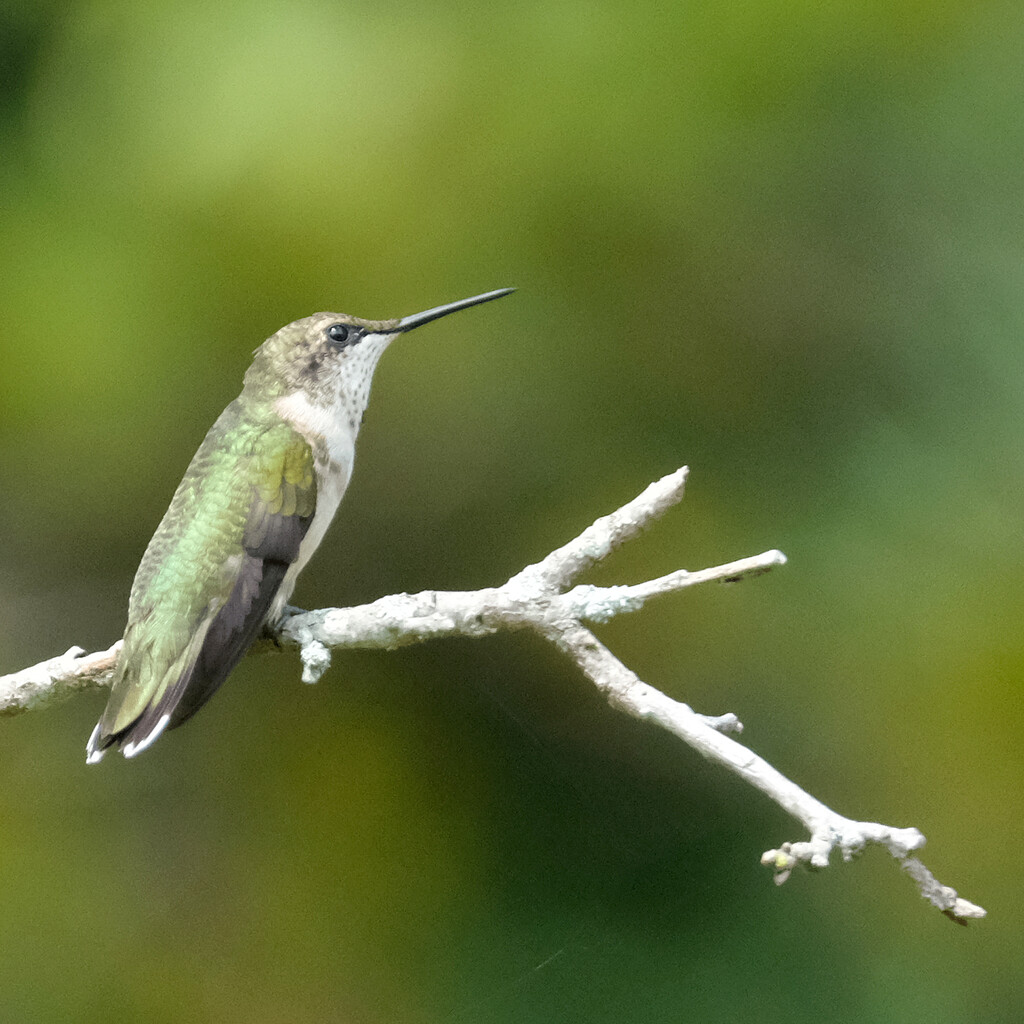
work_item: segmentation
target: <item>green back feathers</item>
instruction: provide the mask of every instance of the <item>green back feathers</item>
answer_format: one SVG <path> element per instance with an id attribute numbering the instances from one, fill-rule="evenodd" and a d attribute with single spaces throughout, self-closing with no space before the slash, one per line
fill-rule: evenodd
<path id="1" fill-rule="evenodd" d="M 219 418 L 194 457 L 146 551 L 133 584 L 123 650 L 116 666 L 112 695 L 99 726 L 98 745 L 131 741 L 140 727 L 154 724 L 185 700 L 190 715 L 214 692 L 257 634 L 289 563 L 294 561 L 316 506 L 316 477 L 313 451 L 294 429 L 276 417 L 269 424 L 236 399 Z"/>

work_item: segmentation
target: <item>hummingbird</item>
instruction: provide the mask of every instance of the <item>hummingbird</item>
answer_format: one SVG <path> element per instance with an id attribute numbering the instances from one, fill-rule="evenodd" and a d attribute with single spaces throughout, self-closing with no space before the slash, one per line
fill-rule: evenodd
<path id="1" fill-rule="evenodd" d="M 384 350 L 396 337 L 451 313 L 507 295 L 514 290 L 506 287 L 398 319 L 374 321 L 336 313 L 317 313 L 284 326 L 256 349 L 240 394 L 216 420 L 192 460 L 142 558 L 131 589 L 127 623 L 107 705 L 87 743 L 87 763 L 97 763 L 112 745 L 131 758 L 153 744 L 164 730 L 183 724 L 210 700 L 266 624 L 279 618 L 299 575 L 322 540 L 351 479 L 357 435 L 369 400 L 373 373 Z"/>

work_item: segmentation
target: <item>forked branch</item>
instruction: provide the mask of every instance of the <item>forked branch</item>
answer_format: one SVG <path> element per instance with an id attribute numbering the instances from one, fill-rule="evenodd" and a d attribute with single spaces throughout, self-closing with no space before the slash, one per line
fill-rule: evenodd
<path id="1" fill-rule="evenodd" d="M 761 860 L 775 869 L 775 882 L 782 884 L 799 863 L 815 869 L 826 867 L 833 850 L 849 861 L 871 843 L 884 847 L 903 867 L 926 899 L 959 923 L 985 916 L 985 911 L 939 883 L 913 854 L 924 846 L 925 838 L 916 828 L 899 828 L 845 818 L 818 801 L 733 737 L 743 731 L 736 715 L 705 716 L 670 698 L 639 679 L 603 645 L 584 623 L 602 623 L 622 613 L 637 611 L 652 598 L 711 581 L 734 581 L 763 573 L 786 563 L 783 553 L 774 550 L 697 572 L 679 570 L 653 580 L 629 586 L 572 585 L 581 574 L 682 500 L 687 473 L 685 467 L 651 484 L 638 497 L 598 520 L 571 541 L 497 587 L 468 592 L 429 591 L 392 595 L 352 609 L 290 610 L 267 631 L 282 646 L 299 647 L 305 682 L 316 682 L 329 667 L 332 650 L 354 648 L 391 649 L 445 635 L 478 637 L 509 629 L 533 629 L 573 659 L 613 707 L 661 727 L 750 783 L 804 825 L 810 838 L 767 851 Z M 106 651 L 86 656 L 80 648 L 0 679 L 0 714 L 15 714 L 82 690 L 108 686 L 120 643 Z"/>

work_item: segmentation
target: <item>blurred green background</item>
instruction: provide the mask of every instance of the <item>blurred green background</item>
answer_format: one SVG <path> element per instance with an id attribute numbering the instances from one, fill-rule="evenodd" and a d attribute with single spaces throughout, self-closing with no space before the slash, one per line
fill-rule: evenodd
<path id="1" fill-rule="evenodd" d="M 80 646 L 99 650 L 121 635 L 134 568 L 196 445 L 240 385 L 252 348 L 284 323 L 319 309 L 392 317 L 508 284 L 517 295 L 449 319 L 393 347 L 382 362 L 344 510 L 294 595 L 303 607 L 363 602 L 389 592 L 496 584 L 685 461 L 694 467 L 686 503 L 590 578 L 624 583 L 781 547 L 791 564 L 760 580 L 670 597 L 598 632 L 646 680 L 703 711 L 739 713 L 747 743 L 840 812 L 924 830 L 928 865 L 991 916 L 964 931 L 931 910 L 883 853 L 775 888 L 758 855 L 802 830 L 760 796 L 668 738 L 612 712 L 556 653 L 526 635 L 434 644 L 391 654 L 340 654 L 320 686 L 302 687 L 294 654 L 251 656 L 198 719 L 137 760 L 85 768 L 84 744 L 104 701 L 100 693 L 0 724 L 0 1017 L 6 1021 L 409 1022 L 1018 1021 L 1024 993 L 1019 858 L 1022 800 L 1024 292 L 1024 9 L 1009 3 L 899 0 L 600 3 L 153 2 L 6 0 L 0 8 L 0 672 Z"/>

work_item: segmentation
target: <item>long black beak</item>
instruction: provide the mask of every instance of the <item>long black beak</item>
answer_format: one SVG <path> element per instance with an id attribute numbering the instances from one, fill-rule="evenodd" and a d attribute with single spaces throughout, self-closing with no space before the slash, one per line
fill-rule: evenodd
<path id="1" fill-rule="evenodd" d="M 515 288 L 504 288 L 436 307 L 419 313 L 410 315 L 400 319 L 394 333 L 409 331 L 453 312 L 502 297 L 513 292 Z"/>

